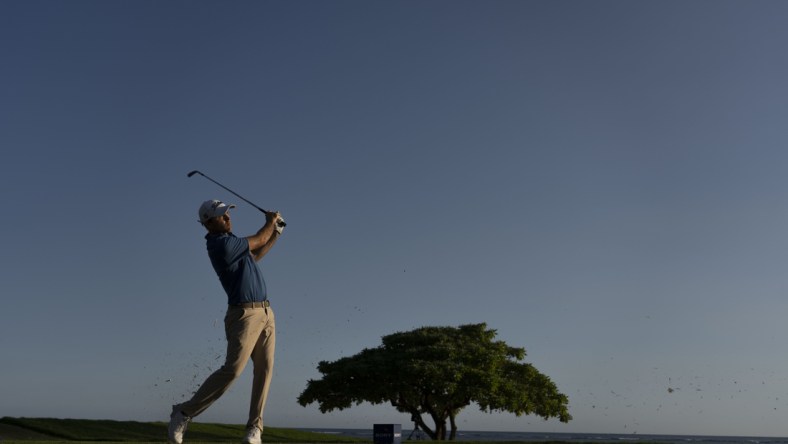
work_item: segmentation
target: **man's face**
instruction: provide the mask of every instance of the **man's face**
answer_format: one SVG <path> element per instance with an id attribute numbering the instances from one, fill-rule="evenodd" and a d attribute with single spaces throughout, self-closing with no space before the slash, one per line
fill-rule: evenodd
<path id="1" fill-rule="evenodd" d="M 225 214 L 216 217 L 209 220 L 204 224 L 210 233 L 227 233 L 231 232 L 232 225 L 231 222 L 229 212 L 226 212 Z"/>

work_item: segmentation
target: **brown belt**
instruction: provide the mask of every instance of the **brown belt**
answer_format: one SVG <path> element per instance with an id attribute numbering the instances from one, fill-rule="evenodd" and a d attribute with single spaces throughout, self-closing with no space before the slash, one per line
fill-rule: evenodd
<path id="1" fill-rule="evenodd" d="M 266 308 L 270 307 L 270 303 L 267 299 L 266 301 L 260 302 L 254 302 L 244 303 L 233 305 L 230 306 L 232 307 L 243 308 L 247 309 L 250 308 Z"/>

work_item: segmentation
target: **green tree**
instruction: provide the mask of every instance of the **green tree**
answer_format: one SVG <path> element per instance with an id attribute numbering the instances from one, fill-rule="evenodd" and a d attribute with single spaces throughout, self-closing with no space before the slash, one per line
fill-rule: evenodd
<path id="1" fill-rule="evenodd" d="M 455 327 L 424 327 L 412 331 L 395 333 L 382 337 L 382 345 L 333 362 L 321 361 L 317 368 L 323 379 L 308 381 L 306 388 L 297 399 L 302 406 L 317 402 L 322 413 L 343 409 L 366 402 L 374 404 L 391 403 L 398 411 L 410 414 L 415 424 L 434 440 L 447 440 L 447 419 L 450 425 L 449 440 L 456 439 L 456 415 L 474 401 L 484 411 L 491 413 L 495 411 L 510 412 L 516 415 L 534 414 L 545 418 L 555 417 L 564 423 L 572 419 L 568 411 L 568 398 L 559 392 L 553 382 L 530 364 L 521 362 L 526 354 L 523 348 L 510 347 L 502 341 L 495 341 L 496 331 L 482 323 Z M 429 428 L 422 415 L 429 417 L 435 425 Z"/>

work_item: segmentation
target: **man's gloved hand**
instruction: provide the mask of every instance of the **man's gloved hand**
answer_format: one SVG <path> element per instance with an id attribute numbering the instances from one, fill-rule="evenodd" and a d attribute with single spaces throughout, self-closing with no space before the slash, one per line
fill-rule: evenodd
<path id="1" fill-rule="evenodd" d="M 281 215 L 277 213 L 277 216 L 274 222 L 275 226 L 275 230 L 281 235 L 286 225 L 285 221 L 284 220 Z"/>

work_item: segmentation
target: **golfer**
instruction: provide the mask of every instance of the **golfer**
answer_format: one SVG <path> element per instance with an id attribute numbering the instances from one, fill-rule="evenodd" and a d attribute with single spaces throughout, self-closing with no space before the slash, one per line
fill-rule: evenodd
<path id="1" fill-rule="evenodd" d="M 275 346 L 275 325 L 274 314 L 270 306 L 262 273 L 255 262 L 266 255 L 283 231 L 284 221 L 278 212 L 267 212 L 265 225 L 255 234 L 241 239 L 233 234 L 229 210 L 235 207 L 216 200 L 208 200 L 199 207 L 199 220 L 209 233 L 205 236 L 209 258 L 228 297 L 228 307 L 225 318 L 225 329 L 227 341 L 226 361 L 222 367 L 207 378 L 191 399 L 181 404 L 174 405 L 168 430 L 169 443 L 181 444 L 189 421 L 204 411 L 223 394 L 242 373 L 247 362 L 251 357 L 254 367 L 251 401 L 244 444 L 260 444 L 263 426 L 262 418 L 272 374 Z"/>

